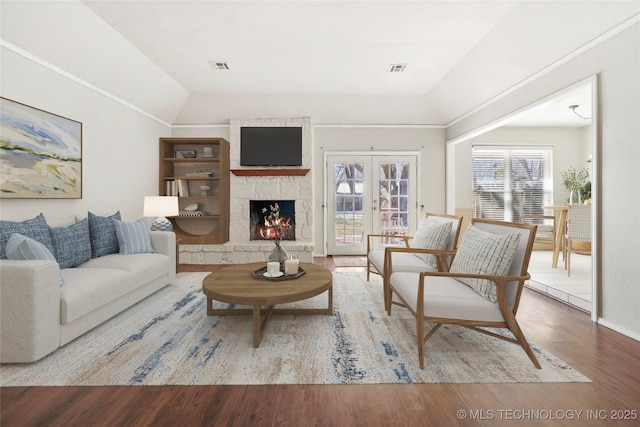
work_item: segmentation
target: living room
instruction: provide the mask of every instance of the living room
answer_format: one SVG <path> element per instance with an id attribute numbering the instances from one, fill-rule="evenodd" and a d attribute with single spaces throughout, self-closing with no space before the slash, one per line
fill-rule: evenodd
<path id="1" fill-rule="evenodd" d="M 158 139 L 162 137 L 220 137 L 232 141 L 232 120 L 305 119 L 313 140 L 309 180 L 312 186 L 312 241 L 315 257 L 326 257 L 324 197 L 327 178 L 324 163 L 326 153 L 391 151 L 416 152 L 420 159 L 420 202 L 428 212 L 453 213 L 472 209 L 467 178 L 456 170 L 464 166 L 458 157 L 468 141 L 500 126 L 503 120 L 577 84 L 595 84 L 598 123 L 593 155 L 598 237 L 594 260 L 597 301 L 590 320 L 636 342 L 640 337 L 640 266 L 632 260 L 640 259 L 638 214 L 640 197 L 638 161 L 640 101 L 640 28 L 638 2 L 590 2 L 586 5 L 565 3 L 545 5 L 551 17 L 545 24 L 553 37 L 562 32 L 562 20 L 575 14 L 574 26 L 583 28 L 582 37 L 561 43 L 551 38 L 527 46 L 529 52 L 498 42 L 514 21 L 506 21 L 476 40 L 477 49 L 451 74 L 424 84 L 432 89 L 415 95 L 397 88 L 384 94 L 328 93 L 302 94 L 281 86 L 276 92 L 229 93 L 222 90 L 210 94 L 186 89 L 172 73 L 162 69 L 107 22 L 118 14 L 101 2 L 2 2 L 1 97 L 82 122 L 82 199 L 0 199 L 2 220 L 25 220 L 43 212 L 46 218 L 83 217 L 89 211 L 107 215 L 119 210 L 129 221 L 142 217 L 144 197 L 158 193 Z M 492 12 L 515 19 L 535 10 L 536 4 L 518 7 L 506 1 L 503 8 Z M 485 54 L 494 47 L 503 53 L 488 64 L 475 56 Z M 221 86 L 232 81 L 218 70 L 210 75 Z M 282 4 L 269 12 L 252 5 L 270 16 L 287 9 Z M 227 59 L 232 73 L 235 62 L 212 53 L 210 60 Z M 504 79 L 486 77 L 503 68 Z M 628 207 L 628 215 L 613 215 L 621 206 Z M 258 74 L 252 84 L 268 79 Z M 519 61 L 524 69 L 511 74 Z M 142 11 L 133 8 L 130 18 Z M 567 196 L 558 194 L 558 203 Z"/>

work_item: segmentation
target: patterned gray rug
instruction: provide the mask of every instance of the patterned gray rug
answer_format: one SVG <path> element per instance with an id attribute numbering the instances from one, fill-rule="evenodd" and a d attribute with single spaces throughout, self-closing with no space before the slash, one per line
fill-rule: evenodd
<path id="1" fill-rule="evenodd" d="M 532 346 L 543 368 L 536 370 L 519 346 L 458 327 L 443 327 L 427 343 L 426 370 L 419 370 L 414 319 L 399 307 L 389 317 L 383 311 L 381 280 L 377 275 L 367 284 L 364 273 L 338 272 L 334 274 L 334 315 L 272 316 L 259 349 L 252 348 L 252 322 L 249 316 L 206 317 L 206 300 L 201 291 L 201 282 L 207 273 L 179 273 L 175 284 L 165 288 L 38 362 L 28 365 L 1 365 L 0 370 L 1 386 L 130 385 L 293 384 L 447 383 L 582 382 L 591 381 L 562 361 L 537 346 Z M 326 305 L 326 294 L 295 304 L 299 306 Z"/>

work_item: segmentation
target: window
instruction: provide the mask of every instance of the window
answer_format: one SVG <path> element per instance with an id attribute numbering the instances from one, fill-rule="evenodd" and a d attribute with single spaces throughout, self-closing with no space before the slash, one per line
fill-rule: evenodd
<path id="1" fill-rule="evenodd" d="M 517 222 L 522 222 L 522 215 L 543 215 L 542 206 L 553 204 L 552 159 L 552 147 L 537 147 L 533 148 L 518 146 L 473 146 L 472 151 L 473 189 L 473 216 L 477 218 L 484 218 Z"/>

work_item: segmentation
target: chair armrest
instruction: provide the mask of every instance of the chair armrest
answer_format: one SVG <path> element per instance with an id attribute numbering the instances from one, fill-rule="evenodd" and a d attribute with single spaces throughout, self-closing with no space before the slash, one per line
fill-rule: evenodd
<path id="1" fill-rule="evenodd" d="M 23 363 L 36 361 L 59 347 L 60 343 L 60 301 L 61 297 L 59 265 L 54 261 L 0 260 L 0 334 L 1 348 L 0 363 Z"/>
<path id="2" fill-rule="evenodd" d="M 409 240 L 412 239 L 412 236 L 399 235 L 385 234 L 368 234 L 367 237 L 367 252 L 368 254 L 371 250 L 372 246 L 372 238 L 392 238 L 401 239 L 405 242 L 405 247 L 409 247 Z"/>
<path id="3" fill-rule="evenodd" d="M 439 271 L 448 271 L 451 263 L 447 261 L 450 257 L 451 261 L 456 254 L 456 250 L 442 250 L 432 249 L 414 248 L 408 247 L 404 248 L 400 247 L 387 247 L 385 250 L 385 272 L 388 267 L 389 275 L 392 273 L 392 254 L 395 252 L 414 253 L 433 254 L 436 258 Z"/>

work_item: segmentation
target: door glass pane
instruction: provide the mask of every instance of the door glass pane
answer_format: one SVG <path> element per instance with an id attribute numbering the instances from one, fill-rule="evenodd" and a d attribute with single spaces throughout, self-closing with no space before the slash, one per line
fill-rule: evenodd
<path id="1" fill-rule="evenodd" d="M 379 162 L 379 185 L 380 221 L 379 226 L 381 234 L 400 235 L 406 235 L 408 230 L 409 210 L 409 170 L 410 164 L 407 162 Z M 382 244 L 389 245 L 396 245 L 403 244 L 403 241 L 398 239 L 386 239 Z"/>
<path id="2" fill-rule="evenodd" d="M 361 245 L 363 243 L 365 234 L 364 230 L 363 217 L 364 163 L 335 162 L 335 200 L 334 245 L 339 246 Z"/>

